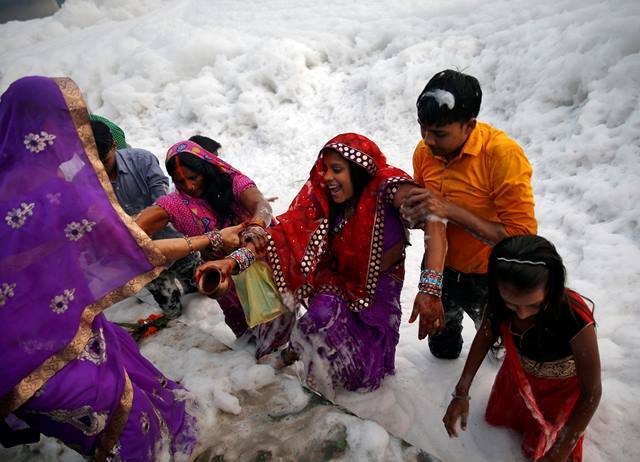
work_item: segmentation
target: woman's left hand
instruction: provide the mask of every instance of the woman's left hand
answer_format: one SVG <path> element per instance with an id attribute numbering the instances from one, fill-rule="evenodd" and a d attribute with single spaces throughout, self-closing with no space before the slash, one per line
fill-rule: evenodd
<path id="1" fill-rule="evenodd" d="M 245 227 L 244 223 L 239 225 L 231 226 L 220 230 L 220 234 L 223 242 L 224 250 L 237 249 L 241 244 L 241 235 Z"/>
<path id="2" fill-rule="evenodd" d="M 256 255 L 259 257 L 263 256 L 266 252 L 268 244 L 269 237 L 265 230 L 261 226 L 255 225 L 249 225 L 242 231 L 240 235 L 243 244 L 250 243 L 254 244 Z"/>
<path id="3" fill-rule="evenodd" d="M 443 422 L 449 437 L 458 437 L 458 433 L 456 427 L 458 420 L 460 420 L 460 427 L 462 431 L 466 431 L 469 412 L 469 401 L 466 399 L 453 398 L 450 403 L 443 418 Z"/>
<path id="4" fill-rule="evenodd" d="M 433 295 L 425 294 L 419 292 L 416 296 L 414 303 L 413 309 L 408 323 L 413 323 L 419 316 L 419 332 L 418 337 L 420 341 L 428 335 L 432 335 L 442 331 L 445 326 L 444 311 L 442 303 L 440 298 Z"/>

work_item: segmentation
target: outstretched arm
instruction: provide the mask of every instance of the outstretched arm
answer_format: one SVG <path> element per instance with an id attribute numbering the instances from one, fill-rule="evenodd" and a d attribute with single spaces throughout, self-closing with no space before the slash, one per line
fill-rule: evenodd
<path id="1" fill-rule="evenodd" d="M 205 262 L 196 269 L 195 274 L 195 279 L 197 283 L 205 272 L 212 269 L 216 269 L 222 273 L 222 279 L 229 277 L 231 275 L 236 273 L 240 268 L 237 262 L 234 258 L 228 256 L 218 260 L 209 261 Z M 253 242 L 247 242 L 244 246 L 252 252 L 256 258 L 261 258 L 265 255 L 259 251 L 258 247 L 253 244 Z"/>
<path id="2" fill-rule="evenodd" d="M 151 205 L 143 210 L 135 216 L 135 222 L 144 230 L 147 235 L 152 236 L 166 227 L 169 222 L 169 215 L 163 208 L 156 205 Z"/>
<path id="3" fill-rule="evenodd" d="M 461 421 L 461 429 L 466 430 L 467 421 L 469 412 L 469 391 L 473 380 L 479 368 L 490 348 L 495 342 L 497 338 L 492 331 L 490 322 L 487 315 L 487 310 L 486 308 L 481 325 L 475 336 L 472 344 L 460 378 L 455 388 L 452 399 L 443 418 L 444 425 L 450 437 L 457 437 L 456 424 L 459 418 Z"/>
<path id="4" fill-rule="evenodd" d="M 205 249 L 211 245 L 209 238 L 203 235 L 201 236 L 179 238 L 163 239 L 153 241 L 156 246 L 166 259 L 172 261 L 182 258 L 188 255 L 192 252 L 201 251 Z"/>
<path id="5" fill-rule="evenodd" d="M 264 226 L 269 226 L 272 219 L 272 209 L 269 203 L 257 187 L 252 187 L 243 191 L 240 195 L 240 201 L 245 208 L 252 214 L 251 222 L 257 222 L 264 223 Z"/>
<path id="6" fill-rule="evenodd" d="M 428 335 L 441 331 L 444 327 L 444 312 L 441 300 L 442 280 L 442 275 L 447 248 L 446 235 L 446 221 L 435 215 L 427 214 L 419 221 L 404 221 L 410 226 L 424 230 L 424 244 L 425 252 L 422 263 L 422 268 L 419 289 L 415 299 L 413 309 L 409 322 L 412 323 L 419 318 L 418 338 L 423 339 Z M 400 209 L 404 220 L 404 203 L 419 189 L 417 186 L 405 184 L 400 186 L 394 198 L 394 205 Z"/>
<path id="7" fill-rule="evenodd" d="M 423 222 L 429 214 L 433 214 L 454 222 L 489 244 L 493 245 L 510 235 L 502 223 L 490 221 L 480 217 L 457 205 L 447 200 L 441 194 L 429 189 L 419 189 L 412 192 L 407 199 L 403 208 L 403 213 L 410 222 Z"/>
<path id="8" fill-rule="evenodd" d="M 242 192 L 240 196 L 240 201 L 245 208 L 252 214 L 252 218 L 245 229 L 242 234 L 242 241 L 244 244 L 251 242 L 262 252 L 267 247 L 268 237 L 264 229 L 270 225 L 272 218 L 272 209 L 269 203 L 257 187 L 251 187 Z"/>

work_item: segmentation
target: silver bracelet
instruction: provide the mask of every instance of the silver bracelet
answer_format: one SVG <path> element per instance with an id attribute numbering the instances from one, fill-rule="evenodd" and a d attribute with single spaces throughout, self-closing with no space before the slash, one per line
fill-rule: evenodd
<path id="1" fill-rule="evenodd" d="M 454 391 L 453 393 L 452 391 L 451 396 L 455 399 L 470 401 L 471 399 L 471 398 L 468 394 L 466 395 L 462 395 L 456 394 Z"/>

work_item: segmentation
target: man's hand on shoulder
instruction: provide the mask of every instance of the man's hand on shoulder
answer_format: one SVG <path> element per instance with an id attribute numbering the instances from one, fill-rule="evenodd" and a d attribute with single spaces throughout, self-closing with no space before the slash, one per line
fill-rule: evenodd
<path id="1" fill-rule="evenodd" d="M 418 226 L 426 221 L 429 215 L 434 215 L 444 219 L 449 219 L 452 210 L 455 205 L 448 201 L 440 194 L 430 189 L 424 188 L 416 188 L 408 194 L 400 208 L 401 216 L 404 221 L 412 228 Z"/>

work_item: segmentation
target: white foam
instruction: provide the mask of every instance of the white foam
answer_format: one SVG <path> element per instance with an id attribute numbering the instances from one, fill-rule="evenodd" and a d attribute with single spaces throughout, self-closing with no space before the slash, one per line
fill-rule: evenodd
<path id="1" fill-rule="evenodd" d="M 346 5 L 336 0 L 321 2 L 284 0 L 232 2 L 193 0 L 90 1 L 67 0 L 59 13 L 49 18 L 0 25 L 0 92 L 14 80 L 26 74 L 69 75 L 77 81 L 93 111 L 111 118 L 122 126 L 131 145 L 153 151 L 162 160 L 169 145 L 198 132 L 222 142 L 225 159 L 255 179 L 266 196 L 278 196 L 274 211 L 283 212 L 306 178 L 320 147 L 337 132 L 358 131 L 373 138 L 393 164 L 412 172 L 412 153 L 419 138 L 414 102 L 429 78 L 441 69 L 458 68 L 478 77 L 484 93 L 479 119 L 499 127 L 520 142 L 534 167 L 533 182 L 541 234 L 551 239 L 565 258 L 570 285 L 595 301 L 603 368 L 603 399 L 586 433 L 585 460 L 633 460 L 640 450 L 638 418 L 628 411 L 640 405 L 640 334 L 640 293 L 640 187 L 640 41 L 637 33 L 638 1 L 563 0 L 463 1 L 409 0 L 392 5 L 382 0 Z M 396 375 L 374 393 L 336 396 L 355 411 L 446 460 L 522 460 L 517 434 L 486 425 L 482 416 L 497 367 L 489 361 L 482 366 L 473 385 L 469 427 L 460 439 L 449 440 L 441 422 L 451 391 L 461 372 L 464 359 L 445 362 L 432 358 L 425 343 L 417 341 L 417 326 L 406 324 L 417 288 L 423 238 L 413 231 L 414 246 L 409 247 Z M 170 377 L 180 379 L 204 402 L 203 426 L 214 433 L 220 412 L 236 413 L 242 405 L 232 399 L 282 377 L 257 368 L 249 348 L 213 354 L 210 339 L 236 347 L 233 336 L 214 301 L 190 297 L 183 320 L 190 325 L 184 339 L 161 333 L 145 342 L 141 350 Z M 34 448 L 43 460 L 78 460 L 71 451 L 47 440 Z M 350 426 L 353 460 L 373 453 Z M 0 450 L 2 460 L 29 460 L 32 449 Z M 473 334 L 473 323 L 465 322 L 463 359 Z"/>
<path id="2" fill-rule="evenodd" d="M 433 97 L 441 108 L 445 104 L 449 109 L 449 110 L 453 110 L 455 106 L 455 96 L 448 91 L 441 89 L 436 89 L 424 93 L 423 97 Z"/>

